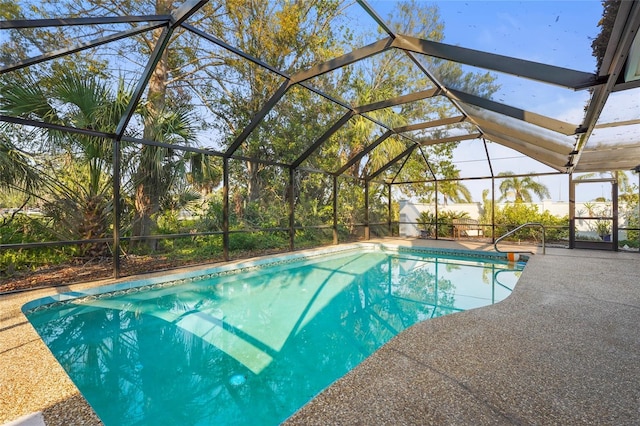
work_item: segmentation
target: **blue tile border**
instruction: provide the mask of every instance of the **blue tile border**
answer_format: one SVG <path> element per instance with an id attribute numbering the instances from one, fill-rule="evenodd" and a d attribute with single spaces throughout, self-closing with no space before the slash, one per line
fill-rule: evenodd
<path id="1" fill-rule="evenodd" d="M 354 243 L 348 245 L 328 247 L 295 253 L 285 254 L 235 262 L 207 269 L 173 274 L 166 276 L 135 280 L 101 286 L 85 290 L 58 294 L 34 300 L 23 305 L 22 311 L 25 315 L 44 310 L 58 307 L 73 303 L 81 304 L 96 300 L 152 290 L 161 289 L 198 281 L 250 272 L 265 268 L 289 264 L 344 252 L 357 250 L 368 251 L 392 251 L 400 253 L 416 253 L 459 258 L 482 259 L 507 262 L 506 253 L 492 253 L 475 250 L 464 250 L 422 247 L 410 247 L 385 243 Z M 521 256 L 521 260 L 525 261 L 529 258 Z"/>

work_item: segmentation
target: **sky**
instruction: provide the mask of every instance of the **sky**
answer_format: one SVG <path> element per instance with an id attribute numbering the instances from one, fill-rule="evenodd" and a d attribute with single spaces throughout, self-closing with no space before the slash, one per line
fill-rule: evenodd
<path id="1" fill-rule="evenodd" d="M 428 2 L 417 0 L 418 4 L 437 5 L 444 25 L 445 43 L 502 55 L 510 56 L 586 72 L 596 72 L 596 62 L 592 54 L 591 42 L 599 32 L 598 22 L 603 14 L 600 0 L 560 1 L 484 1 L 464 0 Z M 496 74 L 501 87 L 492 98 L 502 103 L 579 125 L 584 117 L 584 107 L 590 95 L 585 91 L 574 91 L 502 74 Z M 553 171 L 548 167 L 518 156 L 517 152 L 494 146 L 491 154 L 501 159 L 494 163 L 494 172 L 510 170 L 516 173 L 543 172 Z M 471 151 L 462 146 L 455 153 L 459 167 L 468 169 L 462 175 L 472 176 L 477 169 L 485 176 L 487 167 Z M 552 201 L 568 201 L 568 176 L 537 177 L 550 189 Z M 611 122 L 620 111 L 632 111 L 632 115 L 638 119 L 638 92 L 622 96 L 614 114 L 605 110 L 603 117 L 608 113 Z M 609 194 L 605 184 L 579 186 L 577 197 L 581 202 Z M 368 4 L 382 17 L 386 19 L 395 7 L 396 1 L 388 0 L 369 0 Z M 480 201 L 481 190 L 490 187 L 490 181 L 463 181 L 474 195 L 474 201 Z M 465 66 L 466 71 L 480 70 Z M 632 182 L 638 180 L 634 175 Z"/>

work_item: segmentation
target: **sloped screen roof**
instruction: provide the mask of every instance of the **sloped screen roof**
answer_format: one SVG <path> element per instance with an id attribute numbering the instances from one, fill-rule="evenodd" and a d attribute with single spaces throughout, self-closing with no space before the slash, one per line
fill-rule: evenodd
<path id="1" fill-rule="evenodd" d="M 402 165 L 409 159 L 424 166 L 424 180 L 445 178 L 430 166 L 430 153 L 440 144 L 455 144 L 454 159 L 461 159 L 459 177 L 491 177 L 500 172 L 500 161 L 507 155 L 523 155 L 540 164 L 539 170 L 562 173 L 630 169 L 640 164 L 640 109 L 638 103 L 640 41 L 633 39 L 640 25 L 639 2 L 621 2 L 602 65 L 597 73 L 588 44 L 597 35 L 601 9 L 583 17 L 584 2 L 551 2 L 546 14 L 526 2 L 441 2 L 445 40 L 425 34 L 404 34 L 402 25 L 391 22 L 400 5 L 385 1 L 344 3 L 342 16 L 329 21 L 335 35 L 348 30 L 350 37 L 337 37 L 332 47 L 340 55 L 320 61 L 317 56 L 308 58 L 294 46 L 279 46 L 278 34 L 264 33 L 262 46 L 288 50 L 275 64 L 267 51 L 255 50 L 247 36 L 206 25 L 209 14 L 221 9 L 214 1 L 188 0 L 164 14 L 158 15 L 151 2 L 128 16 L 37 17 L 0 22 L 3 41 L 38 28 L 52 28 L 60 34 L 60 46 L 43 54 L 37 53 L 37 41 L 24 47 L 25 58 L 4 57 L 0 74 L 4 79 L 31 67 L 43 69 L 72 54 L 111 56 L 108 67 L 96 71 L 120 76 L 124 84 L 133 88 L 133 99 L 116 126 L 96 133 L 87 123 L 71 128 L 33 118 L 27 109 L 20 115 L 1 115 L 1 121 L 29 126 L 54 127 L 144 143 L 133 114 L 164 51 L 172 46 L 188 50 L 193 62 L 182 67 L 180 93 L 202 108 L 199 115 L 204 123 L 197 150 L 225 157 L 250 157 L 275 164 L 321 169 L 332 174 L 348 174 L 357 169 L 367 177 L 399 183 L 403 181 Z M 341 152 L 323 152 L 325 142 L 355 134 L 362 137 L 343 161 L 324 167 L 326 156 L 341 156 Z M 149 45 L 146 63 L 127 61 L 128 40 L 155 32 L 156 45 Z M 222 98 L 227 91 L 247 98 L 244 111 L 225 111 L 224 102 L 212 108 L 208 101 Z M 355 75 L 366 75 L 372 85 L 364 88 L 343 84 Z M 474 86 L 472 76 L 489 78 L 491 90 Z M 246 73 L 241 75 L 233 65 L 240 61 L 246 64 Z M 366 159 L 373 159 L 364 171 L 357 167 Z M 298 27 L 315 25 L 313 15 Z M 269 145 L 275 137 L 284 140 L 280 145 Z M 243 19 L 229 14 L 220 21 Z M 500 39 L 514 39 L 507 47 Z M 389 85 L 387 79 L 405 79 Z M 307 111 L 294 117 L 290 111 Z"/>

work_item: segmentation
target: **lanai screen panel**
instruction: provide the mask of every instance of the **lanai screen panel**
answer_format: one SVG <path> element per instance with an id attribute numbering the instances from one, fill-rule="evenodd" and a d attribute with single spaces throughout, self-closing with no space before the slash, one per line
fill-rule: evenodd
<path id="1" fill-rule="evenodd" d="M 461 78 L 456 74 L 450 75 L 445 72 L 456 65 L 452 61 L 441 61 L 447 65 L 435 70 L 435 76 L 441 80 L 446 87 L 457 90 L 512 107 L 520 109 L 563 121 L 568 121 L 576 127 L 584 117 L 584 105 L 588 102 L 590 95 L 589 90 L 576 90 L 572 88 L 504 73 L 466 65 L 458 65 L 464 76 L 473 76 L 473 79 Z M 489 85 L 479 86 L 474 82 L 482 82 L 487 81 Z M 593 70 L 579 70 L 589 74 Z M 480 86 L 483 90 L 478 90 Z"/>
<path id="2" fill-rule="evenodd" d="M 364 211 L 365 203 L 365 193 L 363 183 L 359 180 L 348 177 L 338 177 L 337 182 L 338 193 L 337 196 L 337 206 L 352 206 L 349 208 L 339 208 L 337 214 L 339 238 L 343 241 L 363 238 L 365 217 Z"/>
<path id="3" fill-rule="evenodd" d="M 451 1 L 441 1 L 436 3 L 444 24 L 445 42 L 451 44 L 508 56 L 525 58 L 568 68 L 591 69 L 596 67 L 575 65 L 586 62 L 595 64 L 591 55 L 591 43 L 598 33 L 597 25 L 602 15 L 601 2 L 579 1 L 540 2 L 535 1 L 515 2 L 482 0 L 465 2 Z M 369 3 L 374 7 L 384 7 L 385 1 L 374 0 Z"/>
<path id="4" fill-rule="evenodd" d="M 336 173 L 340 170 L 361 153 L 366 147 L 370 145 L 380 138 L 387 130 L 383 127 L 361 116 L 356 116 L 350 118 L 347 122 L 328 137 L 326 141 L 322 144 L 301 163 L 302 167 Z M 360 177 L 361 168 L 359 163 L 354 165 L 356 171 L 352 172 Z"/>
<path id="5" fill-rule="evenodd" d="M 345 172 L 353 174 L 359 170 L 365 176 L 371 176 L 387 165 L 391 159 L 395 158 L 406 150 L 414 143 L 398 135 L 392 135 L 384 140 L 374 148 L 366 155 L 356 163 L 355 167 L 349 169 Z"/>
<path id="6" fill-rule="evenodd" d="M 288 3 L 289 9 L 285 11 L 280 7 L 283 2 L 264 1 L 251 3 L 249 8 L 241 2 L 213 1 L 208 7 L 195 14 L 187 23 L 195 26 L 228 45 L 239 50 L 271 67 L 278 69 L 289 75 L 302 71 L 333 58 L 333 47 L 342 45 L 345 53 L 350 50 L 344 39 L 345 30 L 351 21 L 376 27 L 375 21 L 363 16 L 350 17 L 347 13 L 354 10 L 348 2 L 335 2 L 320 9 L 308 2 Z"/>
<path id="7" fill-rule="evenodd" d="M 410 182 L 418 182 L 414 189 L 418 187 L 418 192 L 422 192 L 423 182 L 432 182 L 435 178 L 431 171 L 435 169 L 435 159 L 430 157 L 426 148 L 418 146 L 417 147 L 409 146 L 406 155 L 396 157 L 397 160 L 380 175 L 385 181 L 398 184 L 403 183 L 407 183 L 411 186 Z M 398 185 L 402 190 L 403 185 Z"/>
<path id="8" fill-rule="evenodd" d="M 498 143 L 487 140 L 487 149 L 491 162 L 492 169 L 495 176 L 502 174 L 515 175 L 549 173 L 558 173 L 559 171 L 547 165 L 537 161 L 515 150 Z"/>
<path id="9" fill-rule="evenodd" d="M 388 111 L 388 115 L 396 115 L 399 117 L 395 121 L 393 127 L 400 132 L 419 127 L 422 123 L 426 127 L 428 123 L 451 117 L 459 117 L 460 113 L 451 109 L 451 104 L 446 98 L 436 95 L 425 99 L 421 99 L 413 102 L 381 110 L 382 113 Z"/>
<path id="10" fill-rule="evenodd" d="M 116 130 L 144 68 L 130 62 L 115 64 L 99 58 L 109 57 L 118 46 L 107 44 L 86 49 L 80 52 L 53 59 L 26 67 L 13 70 L 11 65 L 3 68 L 3 72 L 0 76 L 0 113 L 12 117 L 17 117 L 50 124 L 113 134 Z M 95 58 L 94 66 L 96 70 L 77 69 L 76 62 L 81 58 Z"/>
<path id="11" fill-rule="evenodd" d="M 324 173 L 319 173 L 306 170 L 298 170 L 295 175 L 295 186 L 296 206 L 295 217 L 296 225 L 305 227 L 322 226 L 331 226 L 333 222 L 333 177 Z"/>
<path id="12" fill-rule="evenodd" d="M 379 34 L 377 42 L 377 53 L 368 56 L 366 51 L 361 51 L 356 45 L 349 53 L 352 59 L 360 59 L 356 62 L 350 63 L 320 76 L 310 79 L 308 83 L 312 86 L 320 89 L 332 97 L 354 107 L 358 107 L 392 99 L 419 91 L 426 90 L 433 87 L 432 83 L 416 65 L 401 51 L 389 47 L 391 40 Z M 376 115 L 368 111 L 366 113 L 376 117 Z"/>
<path id="13" fill-rule="evenodd" d="M 66 49 L 79 48 L 83 45 L 87 45 L 102 39 L 111 40 L 118 45 L 119 49 L 114 49 L 112 53 L 117 56 L 119 50 L 124 51 L 126 46 L 135 46 L 135 41 L 124 38 L 117 41 L 120 36 L 125 36 L 129 32 L 141 32 L 145 29 L 151 29 L 159 26 L 159 21 L 130 23 L 124 22 L 120 23 L 114 22 L 102 24 L 86 25 L 79 25 L 47 26 L 36 28 L 10 28 L 0 30 L 0 44 L 4 45 L 3 49 L 6 56 L 2 59 L 5 65 L 30 58 L 35 58 L 41 55 L 52 52 L 60 52 Z M 43 19 L 52 18 L 54 15 L 34 14 L 32 19 Z M 93 17 L 104 16 L 96 10 Z M 13 42 L 18 42 L 19 46 L 16 50 Z M 92 14 L 82 15 L 88 19 Z M 116 60 L 109 65 L 118 65 Z M 33 10 L 25 10 L 29 15 Z M 128 62 L 128 58 L 122 58 L 123 61 Z M 46 51 L 42 47 L 47 47 Z"/>
<path id="14" fill-rule="evenodd" d="M 523 153 L 558 170 L 563 168 L 567 161 L 569 153 L 573 150 L 576 141 L 574 136 L 567 136 L 505 115 L 487 111 L 464 103 L 464 108 L 474 122 L 478 124 L 486 138 Z"/>
<path id="15" fill-rule="evenodd" d="M 218 150 L 225 150 L 251 121 L 252 117 L 259 112 L 274 94 L 285 79 L 273 71 L 245 59 L 241 56 L 192 31 L 182 31 L 167 48 L 172 49 L 180 49 L 180 55 L 186 55 L 184 61 L 176 63 L 169 71 L 170 82 L 169 89 L 180 98 L 189 109 L 188 117 L 197 131 L 196 146 Z"/>
<path id="16" fill-rule="evenodd" d="M 483 140 L 477 137 L 476 139 L 460 141 L 453 150 L 453 159 L 452 164 L 460 178 L 486 177 L 490 177 L 492 172 Z"/>
<path id="17" fill-rule="evenodd" d="M 640 124 L 633 124 L 622 126 L 601 128 L 595 130 L 589 142 L 584 149 L 576 168 L 577 171 L 590 171 L 625 170 L 632 169 L 640 164 Z"/>
<path id="18" fill-rule="evenodd" d="M 344 108 L 301 86 L 297 85 L 290 88 L 251 133 L 238 150 L 238 154 L 253 157 L 258 159 L 274 161 L 291 164 L 304 154 L 319 139 L 348 111 Z"/>
<path id="19" fill-rule="evenodd" d="M 381 237 L 389 235 L 389 229 L 387 222 L 389 215 L 389 206 L 388 189 L 387 185 L 376 183 L 369 183 L 369 221 L 372 237 Z"/>
<path id="20" fill-rule="evenodd" d="M 257 231 L 262 229 L 283 228 L 288 227 L 289 202 L 287 198 L 287 190 L 289 186 L 289 174 L 288 169 L 277 166 L 263 164 L 245 160 L 231 160 L 230 165 L 230 176 L 231 184 L 229 188 L 230 218 L 230 230 Z M 269 181 L 269 185 L 264 184 Z"/>
<path id="21" fill-rule="evenodd" d="M 435 119 L 412 125 L 405 126 L 401 128 L 396 128 L 397 131 L 403 130 L 402 134 L 408 138 L 419 142 L 425 145 L 430 145 L 440 143 L 443 139 L 460 137 L 464 135 L 474 134 L 478 134 L 477 130 L 474 126 L 467 122 L 460 121 L 466 118 L 462 115 L 452 116 L 450 122 L 454 124 L 438 125 L 436 124 L 446 122 L 449 118 L 441 119 Z M 403 131 L 408 129 L 410 131 Z"/>
<path id="22" fill-rule="evenodd" d="M 622 92 L 616 92 L 611 94 L 598 121 L 590 139 L 584 149 L 576 168 L 577 171 L 599 171 L 621 169 L 633 169 L 640 164 L 640 87 Z"/>

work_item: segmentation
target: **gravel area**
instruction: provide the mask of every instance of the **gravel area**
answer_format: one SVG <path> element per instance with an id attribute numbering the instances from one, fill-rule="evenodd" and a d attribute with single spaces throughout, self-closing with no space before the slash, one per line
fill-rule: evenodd
<path id="1" fill-rule="evenodd" d="M 101 423 L 87 403 L 23 314 L 20 309 L 24 303 L 56 292 L 60 293 L 95 286 L 99 283 L 94 283 L 65 287 L 60 287 L 54 290 L 43 290 L 0 296 L 0 371 L 0 425 L 31 413 L 42 412 L 47 425 L 100 425 Z"/>
<path id="2" fill-rule="evenodd" d="M 547 255 L 532 256 L 512 296 L 497 305 L 438 318 L 416 325 L 394 339 L 346 376 L 338 381 L 288 420 L 289 424 L 600 424 L 640 424 L 640 330 L 637 325 L 640 317 L 640 254 L 557 249 L 547 249 Z M 31 413 L 42 412 L 47 425 L 97 425 L 101 423 L 19 309 L 24 303 L 48 295 L 105 284 L 114 281 L 109 280 L 0 296 L 0 425 Z M 406 240 L 399 243 L 464 248 L 461 243 Z M 464 244 L 470 249 L 491 249 L 486 245 Z"/>

